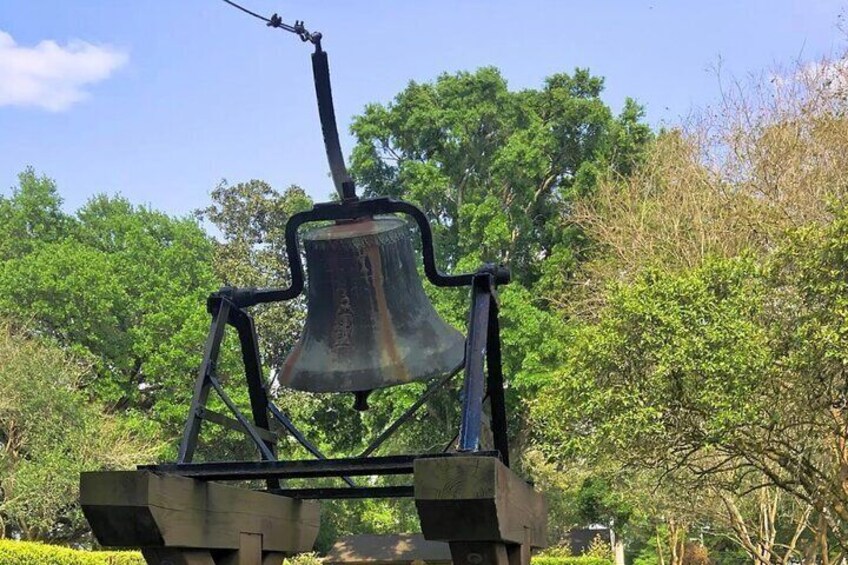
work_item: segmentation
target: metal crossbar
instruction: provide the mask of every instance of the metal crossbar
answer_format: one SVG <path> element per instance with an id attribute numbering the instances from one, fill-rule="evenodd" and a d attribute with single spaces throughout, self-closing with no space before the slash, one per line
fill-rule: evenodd
<path id="1" fill-rule="evenodd" d="M 437 454 L 399 455 L 381 457 L 275 461 L 251 461 L 166 464 L 139 466 L 139 470 L 147 470 L 205 480 L 235 480 L 307 478 L 412 474 L 415 460 L 420 458 L 449 457 L 460 455 L 499 457 L 499 453 L 495 451 L 482 452 Z"/>

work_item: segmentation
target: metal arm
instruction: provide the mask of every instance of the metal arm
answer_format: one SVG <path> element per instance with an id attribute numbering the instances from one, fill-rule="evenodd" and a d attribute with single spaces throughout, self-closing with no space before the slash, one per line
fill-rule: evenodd
<path id="1" fill-rule="evenodd" d="M 267 18 L 249 10 L 230 0 L 222 0 L 228 4 L 266 23 L 268 27 L 276 28 L 295 34 L 304 42 L 310 42 L 316 47 L 312 56 L 313 76 L 325 148 L 332 177 L 341 202 L 316 205 L 313 210 L 293 215 L 286 226 L 286 250 L 292 277 L 291 285 L 287 288 L 225 288 L 210 297 L 210 304 L 223 296 L 240 308 L 259 304 L 293 299 L 302 293 L 304 285 L 304 279 L 297 232 L 301 225 L 311 222 L 333 220 L 354 220 L 381 214 L 401 213 L 413 217 L 420 230 L 425 274 L 430 282 L 441 287 L 471 286 L 475 274 L 445 275 L 436 266 L 432 231 L 424 212 L 410 203 L 386 198 L 359 200 L 355 191 L 355 186 L 347 171 L 341 149 L 333 103 L 327 54 L 321 47 L 322 33 L 307 31 L 303 21 L 295 21 L 294 25 L 285 24 L 279 15 L 275 14 Z M 501 266 L 495 266 L 490 268 L 496 284 L 507 284 L 510 279 L 509 271 Z"/>
<path id="2" fill-rule="evenodd" d="M 316 45 L 312 58 L 313 73 L 320 120 L 327 157 L 334 185 L 341 199 L 345 201 L 356 199 L 355 187 L 346 169 L 341 149 L 333 104 L 327 53 L 321 49 L 320 40 Z"/>

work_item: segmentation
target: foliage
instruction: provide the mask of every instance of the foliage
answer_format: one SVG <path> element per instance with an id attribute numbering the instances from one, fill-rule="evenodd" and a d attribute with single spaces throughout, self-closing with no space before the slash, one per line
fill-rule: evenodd
<path id="1" fill-rule="evenodd" d="M 314 552 L 307 554 L 302 554 L 292 557 L 283 559 L 283 565 L 320 565 L 321 561 Z"/>
<path id="2" fill-rule="evenodd" d="M 5 242 L 0 259 L 0 314 L 51 339 L 93 365 L 85 386 L 113 411 L 132 409 L 143 411 L 162 424 L 169 435 L 175 432 L 182 423 L 207 324 L 203 305 L 206 294 L 216 286 L 209 260 L 212 248 L 205 234 L 193 220 L 175 218 L 132 204 L 120 197 L 95 196 L 74 215 L 64 214 L 53 182 L 28 170 L 20 175 L 18 187 L 9 198 L 0 197 L 0 224 Z"/>
<path id="3" fill-rule="evenodd" d="M 546 452 L 555 460 L 578 457 L 591 466 L 612 459 L 657 481 L 653 488 L 671 493 L 659 515 L 682 512 L 684 529 L 706 524 L 732 539 L 754 560 L 771 563 L 828 554 L 836 561 L 846 548 L 845 509 L 846 430 L 844 413 L 845 319 L 846 224 L 844 167 L 846 119 L 843 81 L 800 73 L 776 80 L 776 94 L 760 90 L 757 100 L 728 96 L 727 105 L 686 130 L 663 134 L 653 143 L 645 160 L 630 176 L 604 178 L 595 194 L 577 204 L 578 219 L 598 246 L 594 260 L 583 268 L 589 290 L 568 311 L 578 317 L 561 374 L 533 402 Z M 680 492 L 698 492 L 700 507 L 685 509 Z"/>
<path id="4" fill-rule="evenodd" d="M 770 307 L 789 294 L 748 259 L 710 261 L 700 268 L 673 275 L 649 271 L 629 285 L 616 286 L 598 320 L 575 334 L 564 375 L 550 385 L 536 403 L 536 411 L 552 446 L 561 451 L 559 456 L 615 454 L 621 463 L 665 471 L 665 480 L 687 481 L 704 494 L 762 488 L 759 481 L 790 491 L 801 500 L 840 510 L 842 497 L 826 477 L 836 477 L 828 467 L 840 438 L 832 424 L 834 413 L 826 392 L 834 383 L 822 380 L 826 373 L 818 365 L 814 380 L 805 379 L 808 368 L 790 373 L 788 361 L 803 351 L 818 347 L 822 342 L 793 340 L 791 348 L 784 342 L 785 328 L 799 325 L 788 320 L 779 320 Z M 737 513 L 735 503 L 719 494 L 715 503 L 724 509 L 710 517 L 721 525 L 721 512 Z M 801 303 L 791 306 L 792 320 L 810 317 Z M 815 248 L 807 245 L 804 252 L 816 258 Z M 811 475 L 799 468 L 802 464 L 816 471 Z M 830 352 L 838 356 L 840 350 L 832 346 Z M 800 461 L 795 449 L 804 449 Z M 820 363 L 829 356 L 815 356 Z M 790 313 L 781 307 L 781 317 Z"/>
<path id="5" fill-rule="evenodd" d="M 609 175 L 602 178 L 597 189 L 590 198 L 582 199 L 575 204 L 575 218 L 599 247 L 593 262 L 588 265 L 588 276 L 599 283 L 633 276 L 642 267 L 652 265 L 668 270 L 694 268 L 700 265 L 709 257 L 733 257 L 773 243 L 767 236 L 767 202 L 743 191 L 733 190 L 701 161 L 697 139 L 678 130 L 661 133 L 651 144 L 642 162 L 628 177 Z"/>
<path id="6" fill-rule="evenodd" d="M 612 547 L 598 535 L 592 540 L 582 555 L 589 557 L 610 560 L 612 560 Z"/>
<path id="7" fill-rule="evenodd" d="M 707 548 L 696 542 L 689 542 L 685 544 L 683 560 L 683 565 L 710 565 L 711 562 Z"/>
<path id="8" fill-rule="evenodd" d="M 12 198 L 0 198 L 0 216 L 3 220 L 0 224 L 0 261 L 25 255 L 41 242 L 54 242 L 60 240 L 65 231 L 68 219 L 61 209 L 61 202 L 54 181 L 44 176 L 38 178 L 32 168 L 27 168 L 19 177 L 19 186 L 13 190 Z"/>
<path id="9" fill-rule="evenodd" d="M 584 479 L 577 494 L 576 505 L 584 523 L 596 523 L 609 524 L 613 523 L 620 527 L 624 525 L 629 521 L 632 510 L 630 506 L 610 484 L 608 478 L 600 474 L 593 474 Z"/>
<path id="10" fill-rule="evenodd" d="M 752 407 L 746 401 L 769 363 L 765 332 L 755 322 L 762 294 L 750 262 L 742 260 L 708 264 L 699 269 L 676 276 L 664 276 L 655 272 L 647 272 L 630 285 L 617 287 L 611 294 L 609 307 L 603 311 L 597 324 L 586 325 L 574 335 L 565 370 L 537 402 L 542 428 L 560 449 L 577 450 L 604 444 L 620 449 L 638 447 L 640 456 L 651 453 L 659 454 L 669 446 L 662 441 L 676 441 L 681 426 L 687 423 L 704 443 L 718 441 L 724 434 L 731 434 L 752 417 Z"/>
<path id="11" fill-rule="evenodd" d="M 406 198 L 424 207 L 434 226 L 440 267 L 452 272 L 475 270 L 482 261 L 503 261 L 512 268 L 515 282 L 499 291 L 515 467 L 549 494 L 553 539 L 586 522 L 611 522 L 626 537 L 638 564 L 741 563 L 838 562 L 848 551 L 848 404 L 845 368 L 848 364 L 848 161 L 845 65 L 822 63 L 724 93 L 721 106 L 700 112 L 691 122 L 653 137 L 632 100 L 616 117 L 602 101 L 603 81 L 583 70 L 550 76 L 541 88 L 514 92 L 494 68 L 444 75 L 429 83 L 411 83 L 388 104 L 371 104 L 353 122 L 352 172 L 367 194 Z M 0 313 L 16 321 L 11 335 L 24 353 L 0 365 L 0 440 L 30 450 L 0 459 L 0 516 L 16 534 L 65 540 L 81 534 L 68 470 L 124 464 L 119 452 L 135 458 L 150 445 L 145 420 L 157 421 L 159 437 L 174 436 L 183 420 L 208 320 L 203 298 L 218 285 L 275 286 L 289 283 L 283 228 L 289 216 L 312 205 L 298 186 L 279 192 L 262 181 L 220 185 L 197 219 L 212 225 L 217 236 L 209 239 L 194 220 L 178 219 L 131 205 L 122 198 L 96 197 L 75 214 L 64 213 L 54 182 L 27 169 L 11 196 L 0 201 Z M 348 397 L 294 393 L 271 386 L 280 404 L 329 455 L 355 455 L 422 392 L 423 384 L 375 392 L 369 413 L 355 413 Z M 345 532 L 413 531 L 417 526 L 412 504 L 356 501 L 327 504 L 321 545 Z M 384 448 L 385 453 L 443 448 L 457 427 L 458 383 L 435 396 Z M 266 373 L 271 376 L 301 331 L 305 304 L 294 302 L 255 309 Z M 441 316 L 460 329 L 466 324 L 467 293 L 426 288 Z M 202 457 L 254 455 L 241 436 L 206 429 Z M 234 341 L 227 340 L 219 370 L 236 403 L 246 403 Z M 609 560 L 555 555 L 551 551 L 533 562 L 605 565 Z M 57 430 L 40 433 L 28 424 L 58 410 Z M 292 442 L 283 442 L 282 456 L 304 456 Z M 96 413 L 103 402 L 111 416 Z"/>
<path id="12" fill-rule="evenodd" d="M 6 540 L 0 539 L 0 565 L 32 565 L 36 563 L 40 565 L 142 565 L 146 563 L 140 552 L 118 551 L 91 551 L 77 550 L 65 547 L 29 542 Z"/>
<path id="13" fill-rule="evenodd" d="M 358 141 L 351 158 L 351 170 L 367 195 L 397 196 L 421 205 L 432 221 L 440 266 L 448 271 L 472 271 L 485 261 L 505 262 L 513 272 L 514 283 L 501 289 L 505 375 L 510 384 L 507 395 L 512 430 L 523 430 L 523 399 L 534 395 L 539 384 L 561 363 L 561 346 L 566 330 L 561 320 L 547 312 L 541 289 L 566 283 L 584 249 L 584 240 L 567 217 L 575 197 L 593 192 L 598 171 L 612 169 L 625 174 L 640 158 L 643 146 L 650 137 L 649 129 L 641 123 L 642 109 L 629 99 L 617 118 L 602 101 L 603 80 L 585 70 L 553 75 L 537 90 L 511 91 L 497 69 L 484 68 L 472 73 L 443 74 L 431 83 L 410 83 L 389 105 L 370 104 L 351 126 Z M 438 311 L 458 327 L 464 327 L 468 297 L 452 291 L 430 292 Z M 512 437 L 519 453 L 523 448 L 523 433 Z"/>
<path id="14" fill-rule="evenodd" d="M 389 105 L 370 104 L 362 115 L 355 118 L 351 129 L 358 141 L 351 158 L 353 173 L 368 194 L 402 197 L 421 205 L 434 223 L 441 262 L 447 269 L 475 267 L 482 261 L 501 261 L 510 265 L 517 281 L 527 286 L 543 276 L 545 259 L 576 244 L 575 235 L 566 222 L 568 206 L 575 196 L 591 192 L 598 172 L 610 167 L 623 173 L 630 169 L 650 135 L 648 127 L 641 123 L 642 109 L 630 99 L 617 118 L 602 101 L 603 80 L 582 69 L 550 76 L 540 90 L 509 91 L 505 80 L 495 68 L 483 68 L 472 73 L 442 74 L 434 83 L 410 83 Z M 557 264 L 553 269 L 569 268 L 568 264 Z"/>
<path id="15" fill-rule="evenodd" d="M 607 558 L 588 556 L 554 557 L 540 556 L 534 556 L 531 560 L 532 565 L 613 565 L 613 561 Z"/>
<path id="16" fill-rule="evenodd" d="M 41 340 L 12 333 L 8 325 L 0 323 L 0 447 L 0 526 L 0 534 L 14 534 L 23 538 L 61 541 L 76 540 L 88 530 L 77 503 L 80 472 L 103 468 L 120 469 L 152 458 L 156 444 L 153 438 L 124 418 L 103 414 L 98 405 L 90 403 L 86 394 L 80 388 L 90 370 L 56 347 Z"/>
<path id="17" fill-rule="evenodd" d="M 548 510 L 548 536 L 552 546 L 545 551 L 545 555 L 560 555 L 551 553 L 552 548 L 564 549 L 563 540 L 567 540 L 569 529 L 585 526 L 584 518 L 579 511 L 576 502 L 582 482 L 591 474 L 591 469 L 571 459 L 558 459 L 547 457 L 538 447 L 522 452 L 521 464 L 524 471 L 533 478 L 535 487 L 545 493 Z"/>
<path id="18" fill-rule="evenodd" d="M 263 181 L 251 180 L 247 182 L 230 185 L 223 180 L 211 193 L 212 203 L 195 213 L 199 219 L 212 225 L 219 234 L 215 241 L 213 268 L 217 279 L 225 285 L 239 287 L 286 287 L 290 281 L 290 272 L 285 250 L 285 225 L 292 214 L 311 208 L 312 201 L 301 188 L 292 185 L 281 194 Z M 265 364 L 274 367 L 282 362 L 299 335 L 303 320 L 304 310 L 302 300 L 257 307 L 251 310 L 256 320 Z"/>
<path id="19" fill-rule="evenodd" d="M 848 68 L 838 60 L 824 60 L 773 71 L 743 84 L 731 78 L 719 104 L 696 111 L 690 120 L 657 135 L 629 175 L 600 175 L 595 193 L 576 202 L 574 219 L 599 247 L 581 282 L 598 288 L 593 297 L 603 302 L 603 284 L 612 280 L 628 280 L 648 264 L 670 270 L 696 267 L 710 257 L 731 258 L 744 253 L 768 254 L 784 240 L 786 233 L 812 223 L 829 221 L 833 202 L 844 202 L 848 192 L 845 103 Z"/>

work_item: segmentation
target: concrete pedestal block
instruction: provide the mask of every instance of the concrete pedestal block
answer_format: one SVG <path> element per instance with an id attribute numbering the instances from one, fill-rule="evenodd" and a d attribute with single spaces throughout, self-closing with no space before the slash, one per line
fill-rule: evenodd
<path id="1" fill-rule="evenodd" d="M 417 459 L 414 466 L 415 500 L 424 537 L 429 540 L 445 541 L 449 543 L 454 564 L 469 565 L 529 565 L 531 549 L 546 547 L 547 508 L 544 497 L 494 457 L 470 456 L 454 456 Z"/>
<path id="2" fill-rule="evenodd" d="M 144 471 L 84 472 L 81 477 L 81 505 L 97 540 L 106 547 L 139 548 L 150 565 L 267 565 L 280 562 L 285 555 L 311 550 L 318 533 L 320 510 L 318 502 L 298 500 L 221 484 Z"/>

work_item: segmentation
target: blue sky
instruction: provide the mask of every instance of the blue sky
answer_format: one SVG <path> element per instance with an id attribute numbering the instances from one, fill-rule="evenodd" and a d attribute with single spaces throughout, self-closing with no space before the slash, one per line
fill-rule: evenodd
<path id="1" fill-rule="evenodd" d="M 296 182 L 320 200 L 331 192 L 311 83 L 310 48 L 288 34 L 270 30 L 218 0 L 75 1 L 59 0 L 0 0 L 0 194 L 8 194 L 19 171 L 29 164 L 56 180 L 69 210 L 76 209 L 95 193 L 121 193 L 134 202 L 181 215 L 208 204 L 209 193 L 222 177 L 234 182 L 261 177 L 281 189 Z M 245 5 L 263 14 L 278 12 L 286 20 L 303 19 L 309 29 L 322 31 L 331 66 L 335 99 L 346 155 L 353 144 L 346 132 L 350 119 L 371 101 L 388 101 L 411 80 L 428 81 L 445 71 L 470 70 L 491 64 L 500 68 L 513 89 L 539 86 L 548 74 L 584 66 L 606 78 L 605 100 L 616 110 L 629 95 L 645 105 L 651 124 L 674 123 L 694 108 L 713 102 L 720 92 L 714 68 L 720 58 L 723 72 L 739 77 L 843 51 L 846 38 L 839 25 L 848 2 L 832 0 L 586 1 L 368 1 L 244 0 Z"/>

